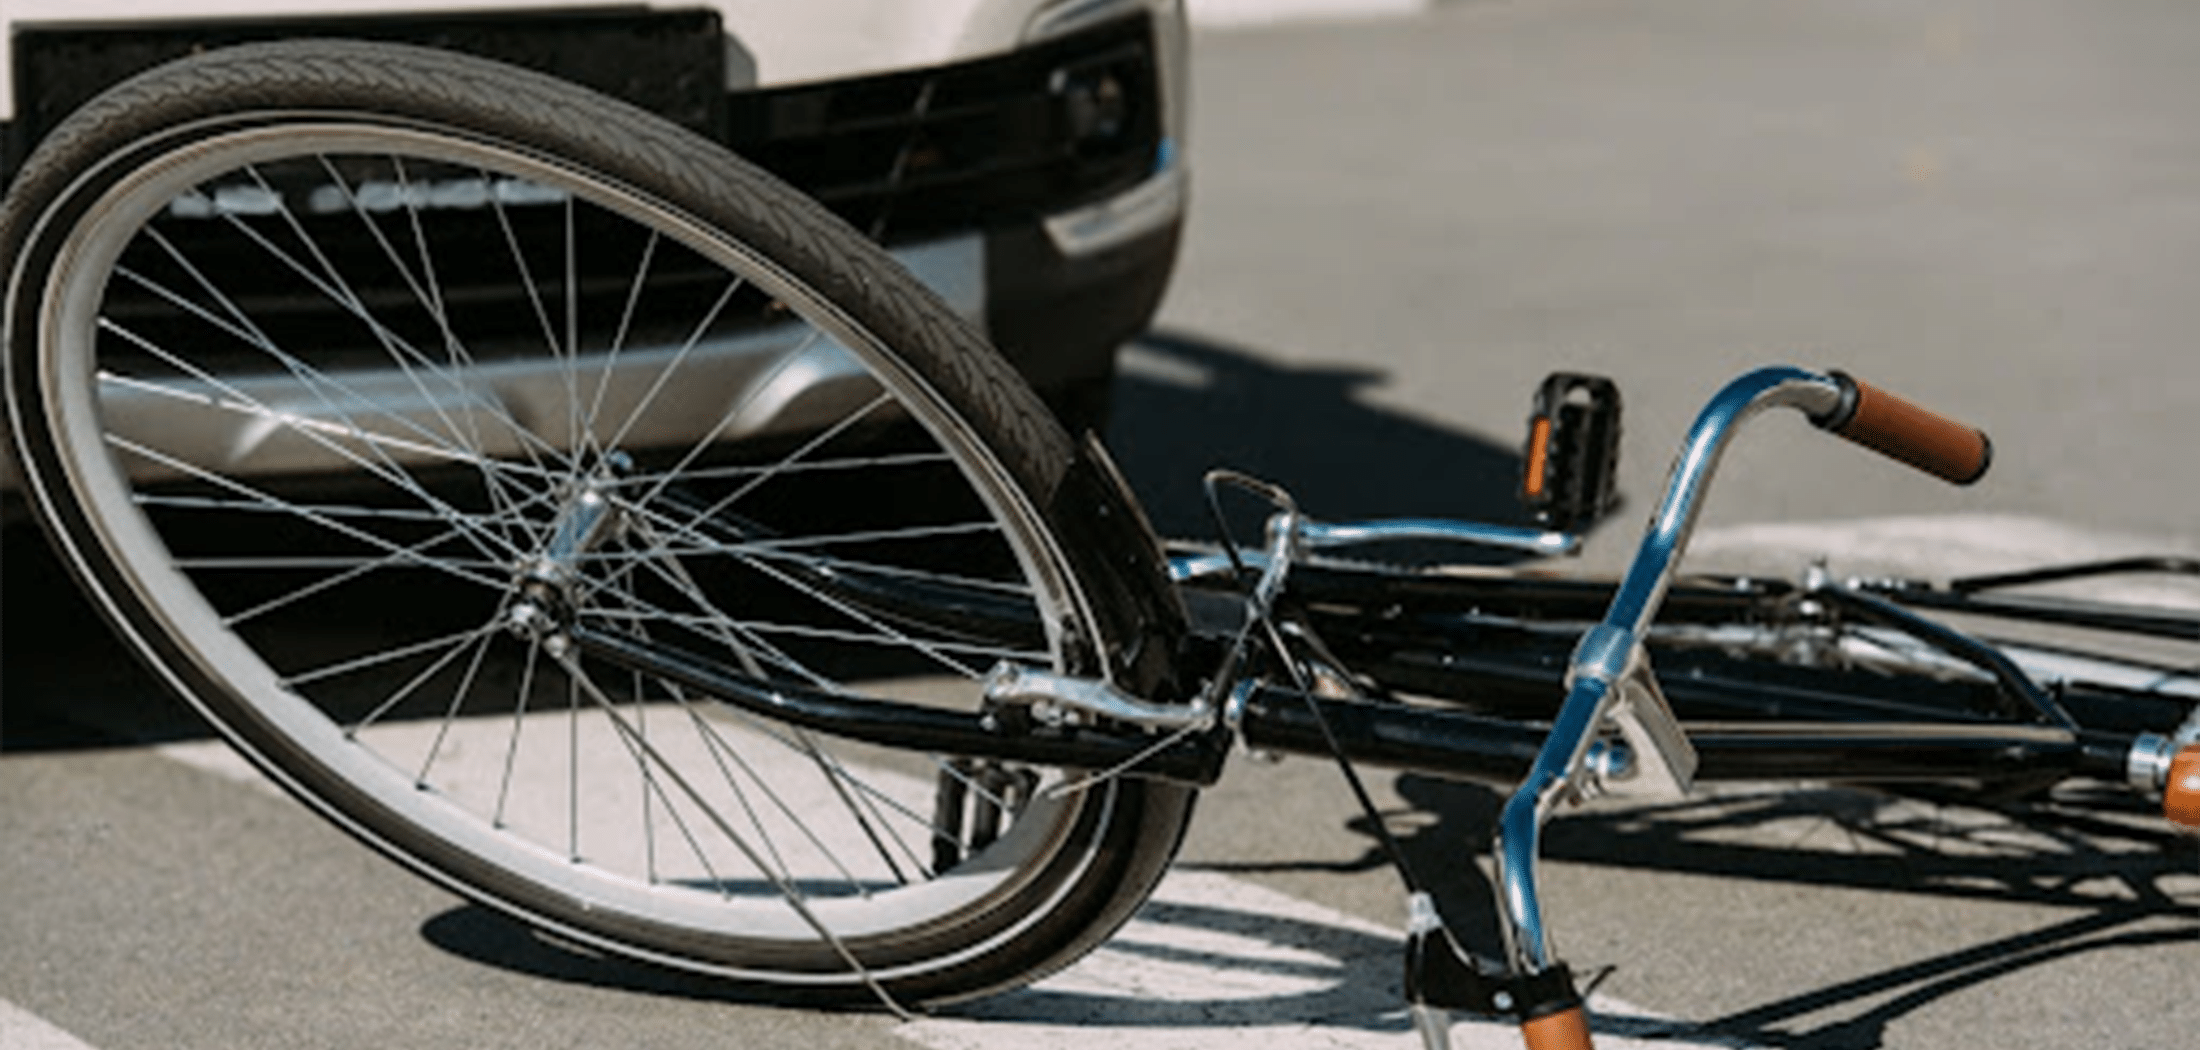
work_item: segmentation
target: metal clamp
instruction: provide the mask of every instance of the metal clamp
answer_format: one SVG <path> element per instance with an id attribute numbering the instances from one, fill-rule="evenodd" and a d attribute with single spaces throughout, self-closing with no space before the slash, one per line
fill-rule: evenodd
<path id="1" fill-rule="evenodd" d="M 1588 773 L 1603 794 L 1676 799 L 1688 795 L 1700 759 L 1662 691 L 1643 644 L 1627 629 L 1601 624 L 1587 632 L 1578 646 L 1566 682 L 1569 688 L 1584 677 L 1610 683 L 1599 726 L 1616 730 L 1626 743 L 1624 763 L 1616 767 L 1584 761 L 1579 771 Z"/>
<path id="2" fill-rule="evenodd" d="M 996 665 L 985 678 L 985 700 L 990 704 L 1026 706 L 1037 721 L 1050 725 L 1077 725 L 1082 714 L 1159 730 L 1207 729 L 1215 723 L 1214 709 L 1203 700 L 1177 704 L 1156 703 L 1130 696 L 1108 682 L 1019 667 L 1005 662 Z"/>

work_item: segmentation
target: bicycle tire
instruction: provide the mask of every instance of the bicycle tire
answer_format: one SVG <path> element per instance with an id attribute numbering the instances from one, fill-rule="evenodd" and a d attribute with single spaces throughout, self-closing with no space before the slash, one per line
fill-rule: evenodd
<path id="1" fill-rule="evenodd" d="M 545 76 L 445 52 L 387 44 L 300 40 L 210 52 L 126 81 L 66 120 L 25 163 L 0 213 L 10 431 L 34 508 L 66 564 L 138 654 L 270 776 L 355 837 L 471 898 L 584 945 L 768 986 L 781 998 L 941 1003 L 1028 982 L 1074 960 L 1130 916 L 1175 853 L 1194 790 L 1124 777 L 1053 798 L 1065 772 L 918 762 L 729 715 L 678 688 L 556 653 L 555 616 L 718 649 L 762 679 L 977 703 L 985 661 L 1000 656 L 1096 675 L 1101 655 L 1136 647 L 1077 555 L 1064 551 L 1052 498 L 1077 451 L 1029 389 L 977 334 L 876 247 L 808 199 L 720 148 L 639 110 Z M 1003 597 L 1040 632 L 1017 646 L 872 615 L 814 583 L 832 571 L 913 578 Z M 778 398 L 781 412 L 748 431 L 756 403 Z M 941 782 L 962 793 L 947 816 Z"/>

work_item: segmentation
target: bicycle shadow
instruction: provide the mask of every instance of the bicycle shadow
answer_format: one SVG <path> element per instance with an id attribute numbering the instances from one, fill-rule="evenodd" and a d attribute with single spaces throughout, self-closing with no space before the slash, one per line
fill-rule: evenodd
<path id="1" fill-rule="evenodd" d="M 1212 899 L 1212 894 L 1163 891 L 1119 934 L 1063 974 L 1031 987 L 940 1011 L 932 1017 L 1000 1023 L 1138 1027 L 1233 1027 L 1286 1017 L 1319 1017 L 1368 1030 L 1406 1030 L 1403 1016 L 1394 1016 L 1398 1002 L 1398 941 L 1382 932 Z M 764 1005 L 799 1005 L 799 999 L 599 953 L 558 940 L 481 906 L 467 905 L 434 916 L 421 927 L 422 937 L 442 950 L 480 964 L 549 980 L 641 993 Z"/>
<path id="2" fill-rule="evenodd" d="M 1171 874 L 1127 926 L 1069 968 L 1028 987 L 932 1011 L 899 1026 L 895 1033 L 922 1046 L 1025 1045 L 1120 1045 L 1104 1033 L 1119 1032 L 1139 1045 L 1210 1046 L 1220 1036 L 1231 1046 L 1253 1046 L 1270 1037 L 1302 1040 L 1311 1028 L 1321 1033 L 1324 1045 L 1343 1048 L 1396 1046 L 1413 1039 L 1410 1019 L 1403 1007 L 1398 933 L 1242 882 L 1209 874 L 1181 871 Z M 773 994 L 599 954 L 555 940 L 479 906 L 465 906 L 436 916 L 421 927 L 424 939 L 455 956 L 531 976 L 641 994 L 678 996 L 755 1005 L 797 1005 Z M 1592 1023 L 1600 1035 L 1681 1038 L 1679 1045 L 1703 1045 L 1669 1021 L 1606 1009 Z M 1486 1032 L 1470 1046 L 1518 1038 L 1505 1024 L 1493 1020 L 1462 1018 L 1454 1023 Z"/>
<path id="3" fill-rule="evenodd" d="M 1935 1002 L 2032 969 L 2092 953 L 2200 942 L 2200 844 L 2174 833 L 2111 787 L 2005 804 L 1827 786 L 1713 785 L 1685 802 L 1605 805 L 1551 823 L 1541 853 L 1549 861 L 1649 872 L 1686 873 L 1735 880 L 2032 905 L 2055 909 L 2056 919 L 2029 931 L 1978 942 L 1670 1030 L 1687 1036 L 1811 1050 L 1870 1050 L 1884 1045 L 1890 1024 Z M 1382 814 L 1408 863 L 1418 871 L 1461 939 L 1488 954 L 1498 945 L 1492 885 L 1476 866 L 1457 862 L 1461 845 L 1486 846 L 1505 798 L 1491 787 L 1405 773 L 1395 783 L 1405 806 Z M 1365 817 L 1347 823 L 1370 843 L 1361 857 L 1318 865 L 1206 863 L 1204 870 L 1238 873 L 1288 870 L 1367 871 L 1390 864 Z"/>
<path id="4" fill-rule="evenodd" d="M 1145 1045 L 1206 1045 L 1226 1032 L 1235 1045 L 1255 1045 L 1268 1038 L 1300 1039 L 1317 1029 L 1326 1046 L 1403 1046 L 1411 1037 L 1401 998 L 1397 933 L 1269 892 L 1222 874 L 1230 865 L 1210 865 L 1174 872 L 1136 918 L 1084 961 L 1034 986 L 936 1012 L 896 1030 L 921 1045 L 1061 1044 L 1075 1035 L 1119 1031 Z M 1870 1050 L 1884 1045 L 1890 1024 L 1940 999 L 2076 955 L 2189 944 L 2198 933 L 2163 906 L 2104 900 L 2074 917 L 1701 1021 L 1660 1019 L 1599 999 L 1594 1023 L 1599 1035 L 1657 1041 L 1660 1045 L 1784 1047 L 1799 1050 Z M 447 952 L 487 965 L 549 979 L 634 992 L 772 1005 L 773 996 L 570 947 L 477 906 L 437 915 L 422 927 L 423 938 Z M 1569 819 L 1554 824 L 1549 853 L 1555 859 L 1617 864 L 1632 838 L 1605 839 L 1600 828 Z M 1434 836 L 1425 832 L 1407 838 L 1408 853 L 1429 860 Z M 1468 1020 L 1466 1026 L 1489 1029 L 1491 1041 L 1516 1039 L 1494 1023 Z M 1798 1028 L 1815 1014 L 1862 1010 Z"/>
<path id="5" fill-rule="evenodd" d="M 1890 1024 L 1943 999 L 2083 955 L 2200 942 L 2200 852 L 2119 788 L 2080 784 L 2045 798 L 2003 801 L 1969 798 L 1957 791 L 1885 794 L 1861 788 L 1730 785 L 1688 802 L 1629 806 L 1558 823 L 1546 851 L 1554 858 L 1642 871 L 1700 871 L 1735 879 L 2052 908 L 2047 922 L 2028 931 L 1991 938 L 1705 1020 L 1698 1031 L 1741 1036 L 1763 1045 L 1824 1050 L 1870 1050 L 1885 1045 Z"/>

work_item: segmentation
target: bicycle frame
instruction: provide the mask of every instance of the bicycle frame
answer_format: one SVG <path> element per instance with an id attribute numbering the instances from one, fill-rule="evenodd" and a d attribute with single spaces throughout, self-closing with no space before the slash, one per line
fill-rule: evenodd
<path id="1" fill-rule="evenodd" d="M 1410 948 L 1409 988 L 1418 1009 L 1511 1014 L 1524 1022 L 1579 1026 L 1580 1001 L 1552 946 L 1535 879 L 1541 828 L 1563 804 L 1601 794 L 1681 796 L 1699 779 L 1838 779 L 1874 782 L 2108 778 L 2161 794 L 2179 750 L 2200 736 L 2200 717 L 2181 722 L 2199 688 L 2166 695 L 2159 684 L 2172 670 L 2136 662 L 2109 663 L 2155 681 L 2149 689 L 2073 682 L 2043 688 L 2019 661 L 2039 654 L 1986 643 L 1904 607 L 2200 640 L 2200 616 L 2007 599 L 1992 592 L 2019 583 L 2115 571 L 2195 571 L 2183 561 L 2112 562 L 1931 586 L 1911 581 L 1674 581 L 1717 462 L 1744 422 L 1769 408 L 1794 408 L 1835 430 L 1854 412 L 1859 388 L 1845 377 L 1778 366 L 1742 375 L 1711 400 L 1695 422 L 1631 566 L 1616 586 L 1511 573 L 1416 575 L 1336 566 L 1311 555 L 1318 548 L 1399 540 L 1457 540 L 1546 555 L 1571 551 L 1579 539 L 1563 532 L 1423 520 L 1340 524 L 1307 521 L 1281 492 L 1262 553 L 1179 551 L 1168 569 L 1195 611 L 1176 646 L 1182 681 L 1219 666 L 1199 694 L 1168 700 L 1126 695 L 1107 683 L 1009 667 L 996 673 L 985 712 L 969 713 L 764 684 L 713 658 L 573 626 L 571 642 L 602 659 L 677 681 L 730 704 L 810 729 L 885 745 L 1211 784 L 1234 744 L 1515 786 L 1496 833 L 1503 964 L 1494 972 L 1451 951 L 1430 951 L 1434 912 L 1421 902 Z M 1650 664 L 1661 610 L 1683 623 L 1808 630 L 1832 616 L 1865 623 L 1938 653 L 1954 671 L 1940 695 L 1871 698 L 1823 667 L 1776 685 L 1699 673 L 1660 679 Z M 1949 464 L 1881 432 L 1850 437 L 1962 483 L 1985 465 Z M 1114 513 L 1128 500 L 1101 456 L 1072 491 Z M 1438 703 L 1386 702 L 1392 688 Z M 1924 444 L 1964 444 L 1942 432 Z"/>

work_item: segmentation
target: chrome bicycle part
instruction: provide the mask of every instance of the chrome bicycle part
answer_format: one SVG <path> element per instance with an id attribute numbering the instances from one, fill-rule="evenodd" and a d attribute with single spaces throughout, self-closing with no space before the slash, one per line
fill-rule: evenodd
<path id="1" fill-rule="evenodd" d="M 1390 543 L 1417 542 L 1458 543 L 1523 553 L 1543 558 L 1578 554 L 1582 541 L 1580 534 L 1450 519 L 1420 518 L 1326 523 L 1301 516 L 1292 527 L 1279 518 L 1268 522 L 1267 533 L 1272 539 L 1279 528 L 1290 528 L 1293 561 L 1311 561 L 1321 557 L 1316 552 Z M 1171 578 L 1181 583 L 1230 572 L 1239 567 L 1265 572 L 1272 559 L 1266 550 L 1259 552 L 1185 551 L 1171 556 L 1168 567 Z"/>
<path id="2" fill-rule="evenodd" d="M 1202 698 L 1183 704 L 1155 703 L 1126 694 L 1108 682 L 1003 663 L 996 665 L 983 682 L 987 704 L 1028 707 L 1034 720 L 1052 726 L 1076 726 L 1097 717 L 1156 730 L 1204 730 L 1216 724 L 1215 709 Z"/>
<path id="3" fill-rule="evenodd" d="M 1353 545 L 1414 541 L 1455 542 L 1516 551 L 1541 556 L 1569 555 L 1579 552 L 1582 537 L 1576 533 L 1447 519 L 1419 518 L 1334 523 L 1306 520 L 1297 523 L 1297 538 L 1305 549 L 1322 549 Z"/>
<path id="4" fill-rule="evenodd" d="M 1497 844 L 1500 926 L 1512 966 L 1525 973 L 1540 973 L 1556 964 L 1538 895 L 1536 870 L 1541 827 L 1558 807 L 1575 799 L 1588 750 L 1628 690 L 1618 688 L 1664 595 L 1699 514 L 1702 495 L 1738 425 L 1758 413 L 1774 406 L 1792 407 L 1817 416 L 1840 405 L 1842 388 L 1826 376 L 1787 366 L 1754 370 L 1728 384 L 1710 402 L 1692 425 L 1650 526 L 1599 627 L 1588 633 L 1576 650 L 1569 690 L 1533 768 L 1501 812 Z M 1654 712 L 1637 729 L 1665 753 L 1652 761 L 1677 757 L 1670 747 L 1674 733 L 1650 727 Z M 1656 709 L 1632 698 L 1628 704 L 1639 711 Z"/>
<path id="5" fill-rule="evenodd" d="M 2141 733 L 2133 743 L 2126 758 L 2127 782 L 2136 790 L 2151 795 L 2161 794 L 2170 777 L 2172 761 L 2187 743 L 2158 733 Z"/>
<path id="6" fill-rule="evenodd" d="M 1612 779 L 1595 775 L 1595 764 L 1583 762 L 1604 793 L 1675 799 L 1689 794 L 1699 759 L 1662 691 L 1643 644 L 1603 624 L 1585 633 L 1565 681 L 1569 688 L 1585 677 L 1607 681 L 1611 696 L 1604 713 L 1607 724 L 1626 741 L 1625 779 Z"/>
<path id="7" fill-rule="evenodd" d="M 1421 1040 L 1424 1050 L 1450 1050 L 1451 1011 L 1445 1006 L 1430 1002 L 1420 992 L 1415 946 L 1420 945 L 1423 951 L 1448 949 L 1448 939 L 1443 938 L 1444 926 L 1431 896 L 1425 892 L 1412 892 L 1408 898 L 1408 919 L 1405 933 L 1408 943 L 1407 1000 L 1414 1027 Z"/>

